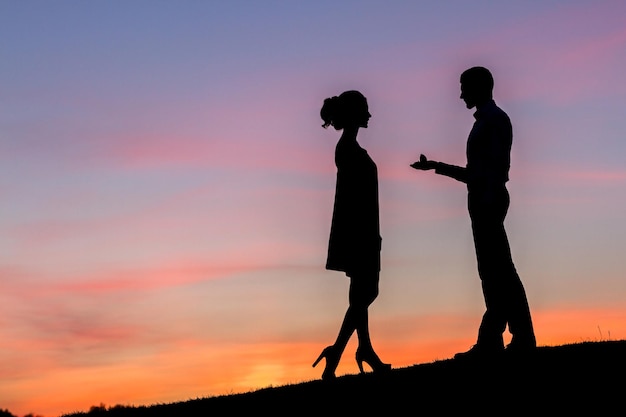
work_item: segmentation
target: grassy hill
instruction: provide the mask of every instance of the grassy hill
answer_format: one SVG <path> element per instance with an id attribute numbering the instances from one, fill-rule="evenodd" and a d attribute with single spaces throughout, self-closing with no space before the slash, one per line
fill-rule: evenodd
<path id="1" fill-rule="evenodd" d="M 290 385 L 262 389 L 247 393 L 212 397 L 169 404 L 133 407 L 126 406 L 94 407 L 88 412 L 68 414 L 64 417 L 92 416 L 129 417 L 253 415 L 285 416 L 304 415 L 450 415 L 463 414 L 492 415 L 508 413 L 575 415 L 624 415 L 626 408 L 626 341 L 600 341 L 539 348 L 532 357 L 522 358 L 507 356 L 485 363 L 469 362 L 450 359 L 396 369 L 384 375 L 346 375 L 329 382 L 319 380 Z"/>

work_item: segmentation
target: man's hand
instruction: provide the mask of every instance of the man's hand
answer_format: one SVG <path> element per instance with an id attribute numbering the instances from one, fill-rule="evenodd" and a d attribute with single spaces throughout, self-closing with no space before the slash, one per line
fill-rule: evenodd
<path id="1" fill-rule="evenodd" d="M 412 163 L 410 166 L 415 169 L 420 170 L 427 170 L 434 169 L 435 167 L 436 162 L 431 160 L 428 160 L 425 155 L 421 154 L 420 157 L 419 161 Z"/>

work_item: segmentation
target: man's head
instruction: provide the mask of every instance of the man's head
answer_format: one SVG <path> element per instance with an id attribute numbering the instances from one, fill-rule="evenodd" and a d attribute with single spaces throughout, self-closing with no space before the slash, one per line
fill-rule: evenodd
<path id="1" fill-rule="evenodd" d="M 464 100 L 468 109 L 470 109 L 492 99 L 492 95 L 494 84 L 493 76 L 489 70 L 483 67 L 472 67 L 463 72 L 460 77 L 461 89 L 461 94 L 460 98 Z"/>

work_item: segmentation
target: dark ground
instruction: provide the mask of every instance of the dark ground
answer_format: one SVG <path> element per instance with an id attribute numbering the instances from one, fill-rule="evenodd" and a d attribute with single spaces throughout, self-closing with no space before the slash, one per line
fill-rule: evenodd
<path id="1" fill-rule="evenodd" d="M 97 416 L 115 417 L 120 416 L 142 417 L 177 416 L 267 415 L 273 416 L 328 415 L 483 415 L 511 414 L 554 415 L 626 415 L 626 341 L 601 341 L 580 343 L 551 347 L 540 347 L 534 355 L 523 358 L 506 355 L 499 359 L 487 362 L 468 362 L 450 359 L 396 369 L 384 375 L 347 375 L 330 382 L 320 380 L 285 386 L 262 389 L 248 393 L 191 400 L 177 403 L 135 407 L 117 406 L 110 408 L 94 407 L 89 412 L 68 414 L 64 417 Z"/>

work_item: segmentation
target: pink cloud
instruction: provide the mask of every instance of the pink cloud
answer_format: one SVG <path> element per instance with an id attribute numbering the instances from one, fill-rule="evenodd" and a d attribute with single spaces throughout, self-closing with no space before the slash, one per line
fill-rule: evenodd
<path id="1" fill-rule="evenodd" d="M 140 291 L 172 287 L 210 280 L 221 279 L 240 273 L 263 269 L 262 265 L 247 265 L 243 264 L 227 266 L 221 266 L 189 263 L 189 264 L 154 266 L 150 268 L 130 270 L 113 271 L 103 274 L 89 274 L 88 276 L 67 280 L 54 286 L 51 290 L 74 294 Z"/>
<path id="2" fill-rule="evenodd" d="M 211 170 L 236 170 L 253 174 L 255 172 L 278 172 L 282 171 L 306 174 L 323 174 L 334 168 L 332 164 L 332 150 L 330 154 L 315 144 L 304 144 L 296 142 L 288 143 L 278 140 L 270 133 L 264 133 L 259 137 L 246 137 L 238 133 L 223 133 L 208 131 L 207 137 L 193 136 L 154 136 L 150 135 L 111 139 L 105 150 L 93 158 L 95 163 L 127 170 L 183 169 L 199 168 Z"/>
<path id="3" fill-rule="evenodd" d="M 146 169 L 162 167 L 183 166 L 206 166 L 215 154 L 210 143 L 204 143 L 198 139 L 178 136 L 164 137 L 153 135 L 118 138 L 111 141 L 111 147 L 97 158 L 129 169 Z"/>
<path id="4" fill-rule="evenodd" d="M 560 176 L 564 179 L 577 182 L 583 181 L 589 183 L 612 185 L 626 182 L 626 171 L 592 171 L 585 170 L 581 171 L 570 171 L 561 173 Z"/>
<path id="5" fill-rule="evenodd" d="M 547 46 L 546 50 L 540 53 L 547 64 L 545 68 L 546 72 L 542 74 L 536 73 L 532 80 L 526 80 L 526 86 L 531 87 L 525 94 L 534 90 L 536 94 L 544 96 L 549 102 L 555 102 L 559 104 L 575 102 L 592 98 L 611 96 L 626 93 L 626 86 L 622 83 L 615 84 L 613 80 L 620 79 L 617 69 L 626 65 L 626 56 L 622 53 L 626 48 L 626 29 L 578 42 L 564 45 L 557 48 Z"/>
<path id="6" fill-rule="evenodd" d="M 256 271 L 278 268 L 274 265 L 242 261 L 236 263 L 219 265 L 202 262 L 184 262 L 164 264 L 141 268 L 125 269 L 110 268 L 106 271 L 86 272 L 78 275 L 54 276 L 48 274 L 29 272 L 10 273 L 3 276 L 0 285 L 3 294 L 18 298 L 22 300 L 34 300 L 60 296 L 64 299 L 68 299 L 90 295 L 116 294 L 176 287 L 195 283 L 225 278 L 235 275 Z"/>
<path id="7" fill-rule="evenodd" d="M 516 168 L 517 175 L 519 179 L 517 182 L 524 181 L 534 183 L 568 185 L 580 186 L 583 185 L 591 185 L 596 186 L 600 185 L 613 186 L 619 186 L 626 181 L 626 170 L 581 169 L 573 169 L 568 166 L 550 165 L 552 166 L 543 166 L 527 167 L 524 169 Z"/>
<path id="8" fill-rule="evenodd" d="M 621 70 L 626 64 L 626 34 L 621 17 L 626 11 L 623 3 L 607 4 L 567 5 L 543 14 L 536 14 L 505 27 L 497 27 L 489 32 L 498 34 L 477 39 L 471 38 L 458 48 L 459 56 L 457 60 L 490 67 L 496 73 L 496 94 L 507 99 L 532 99 L 558 105 L 626 93 L 626 83 L 613 83 L 621 78 Z"/>

